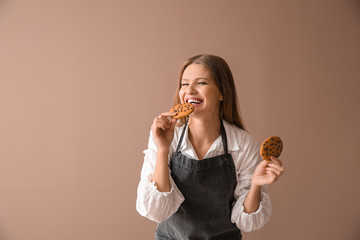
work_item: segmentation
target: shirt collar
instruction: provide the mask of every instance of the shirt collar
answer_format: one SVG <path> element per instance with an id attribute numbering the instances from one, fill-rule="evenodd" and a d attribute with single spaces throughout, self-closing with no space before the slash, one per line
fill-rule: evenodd
<path id="1" fill-rule="evenodd" d="M 237 127 L 231 124 L 224 120 L 223 121 L 223 122 L 227 137 L 228 150 L 229 152 L 234 151 L 238 151 L 240 148 L 240 146 L 236 133 L 238 129 L 236 129 Z M 182 143 L 180 147 L 180 151 L 187 155 L 192 156 L 193 156 L 195 152 L 192 145 L 189 140 L 188 137 L 188 128 L 187 128 L 184 134 L 183 142 Z M 214 142 L 212 146 L 210 147 L 209 152 L 212 151 L 223 151 L 223 146 L 221 136 L 219 136 Z M 184 127 L 184 126 L 180 129 L 179 133 L 180 135 L 182 131 Z"/>

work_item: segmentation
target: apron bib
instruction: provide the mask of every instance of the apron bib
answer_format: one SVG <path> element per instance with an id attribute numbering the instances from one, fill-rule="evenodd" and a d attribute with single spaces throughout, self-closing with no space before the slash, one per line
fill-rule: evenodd
<path id="1" fill-rule="evenodd" d="M 158 240 L 186 240 L 190 239 L 203 240 L 225 240 L 239 240 L 242 238 L 240 229 L 231 222 L 231 216 L 232 204 L 234 200 L 234 191 L 237 183 L 235 167 L 231 154 L 228 154 L 226 133 L 221 120 L 221 135 L 225 154 L 201 160 L 188 158 L 179 151 L 187 125 L 186 123 L 181 135 L 177 148 L 171 159 L 170 164 L 171 176 L 179 189 L 185 198 L 178 211 L 166 220 L 158 224 L 155 239 Z"/>

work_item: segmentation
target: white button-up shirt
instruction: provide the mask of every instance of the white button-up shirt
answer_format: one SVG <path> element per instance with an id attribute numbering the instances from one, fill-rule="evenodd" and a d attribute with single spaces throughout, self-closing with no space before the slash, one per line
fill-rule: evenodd
<path id="1" fill-rule="evenodd" d="M 231 221 L 236 224 L 238 228 L 245 232 L 249 232 L 263 227 L 270 217 L 272 209 L 270 199 L 263 186 L 261 193 L 261 201 L 259 207 L 256 212 L 248 213 L 244 212 L 243 204 L 251 184 L 252 175 L 258 163 L 262 160 L 259 153 L 259 145 L 251 135 L 239 128 L 223 120 L 225 130 L 227 137 L 228 151 L 232 156 L 236 170 L 237 181 L 237 185 L 234 192 L 235 201 L 232 208 Z M 136 208 L 139 213 L 153 221 L 160 222 L 165 220 L 177 211 L 184 199 L 184 197 L 170 176 L 171 188 L 170 192 L 159 192 L 156 187 L 154 182 L 151 182 L 153 172 L 155 167 L 157 147 L 154 139 L 150 130 L 148 148 L 144 152 L 145 155 L 142 169 L 140 182 L 138 186 Z M 187 157 L 199 160 L 192 145 L 188 138 L 188 130 L 186 129 L 180 151 Z M 206 154 L 204 158 L 208 158 L 224 154 L 224 150 L 221 135 L 214 142 Z M 169 159 L 175 151 L 183 128 L 183 127 L 175 127 L 174 137 L 169 152 Z"/>

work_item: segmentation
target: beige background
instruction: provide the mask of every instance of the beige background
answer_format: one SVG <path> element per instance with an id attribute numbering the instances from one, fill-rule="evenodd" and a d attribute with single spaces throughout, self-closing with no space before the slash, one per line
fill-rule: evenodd
<path id="1" fill-rule="evenodd" d="M 155 116 L 170 108 L 178 71 L 185 59 L 199 53 L 210 53 L 222 56 L 229 64 L 235 77 L 242 114 L 249 132 L 259 141 L 270 135 L 280 135 L 286 143 L 282 158 L 288 170 L 281 180 L 269 189 L 273 203 L 273 216 L 263 229 L 244 235 L 247 240 L 263 239 L 276 240 L 360 239 L 359 147 L 358 137 L 360 133 L 360 2 L 355 0 L 337 1 L 312 1 L 261 0 L 257 1 L 169 0 L 156 1 L 74 0 L 57 1 L 35 0 L 0 0 L 0 240 L 88 240 L 153 239 L 156 224 L 139 216 L 135 209 L 136 190 L 151 123 Z"/>

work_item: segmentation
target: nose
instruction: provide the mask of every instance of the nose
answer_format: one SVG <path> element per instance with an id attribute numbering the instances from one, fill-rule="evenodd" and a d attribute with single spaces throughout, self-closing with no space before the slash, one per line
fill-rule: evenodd
<path id="1" fill-rule="evenodd" d="M 190 84 L 188 87 L 186 92 L 188 93 L 186 94 L 192 94 L 196 93 L 196 89 L 194 84 Z"/>

